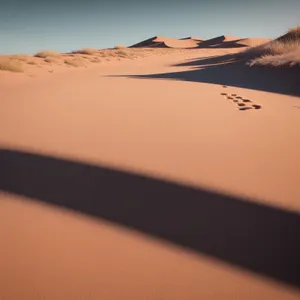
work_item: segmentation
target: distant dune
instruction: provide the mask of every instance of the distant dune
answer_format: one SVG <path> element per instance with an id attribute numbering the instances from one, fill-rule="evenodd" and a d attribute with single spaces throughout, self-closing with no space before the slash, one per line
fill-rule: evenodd
<path id="1" fill-rule="evenodd" d="M 219 47 L 226 48 L 226 47 L 234 45 L 237 41 L 241 40 L 241 38 L 222 35 L 222 36 L 215 37 L 204 41 L 201 44 L 201 48 L 215 48 Z"/>
<path id="2" fill-rule="evenodd" d="M 150 47 L 165 48 L 183 48 L 187 49 L 192 48 L 231 48 L 248 47 L 257 46 L 270 41 L 269 39 L 257 38 L 243 38 L 223 35 L 206 40 L 196 37 L 185 37 L 180 39 L 157 36 L 151 38 L 140 42 L 129 47 L 138 48 L 142 47 L 146 48 Z"/>
<path id="3" fill-rule="evenodd" d="M 205 40 L 204 39 L 196 37 L 185 37 L 187 38 L 182 38 L 179 40 L 193 40 L 201 42 Z"/>
<path id="4" fill-rule="evenodd" d="M 202 41 L 203 40 L 198 38 L 196 39 L 190 37 L 181 39 L 163 37 L 159 36 L 154 36 L 156 37 L 151 38 L 130 46 L 130 48 L 143 47 L 148 47 L 169 48 L 197 48 Z"/>
<path id="5" fill-rule="evenodd" d="M 218 37 L 203 41 L 199 46 L 202 48 L 230 48 L 249 47 L 256 46 L 264 43 L 270 40 L 266 39 L 258 38 L 244 38 L 228 36 L 223 35 Z"/>

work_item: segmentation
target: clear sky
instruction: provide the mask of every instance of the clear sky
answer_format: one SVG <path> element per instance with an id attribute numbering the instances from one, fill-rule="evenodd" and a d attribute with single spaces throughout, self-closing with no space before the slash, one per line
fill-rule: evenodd
<path id="1" fill-rule="evenodd" d="M 273 38 L 282 34 L 289 28 L 300 24 L 300 0 L 160 0 L 30 0 L 0 0 L 0 54 L 28 53 L 32 54 L 40 50 L 55 50 L 59 52 L 66 52 L 87 47 L 94 48 L 104 48 L 122 44 L 127 46 L 157 35 L 179 38 L 189 36 L 195 36 L 203 38 L 210 38 L 221 35 L 228 35 L 244 37 L 268 37 Z"/>

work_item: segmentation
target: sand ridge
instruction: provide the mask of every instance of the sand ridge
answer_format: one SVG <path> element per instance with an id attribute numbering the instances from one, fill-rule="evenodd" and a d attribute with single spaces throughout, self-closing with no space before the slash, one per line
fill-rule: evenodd
<path id="1" fill-rule="evenodd" d="M 222 35 L 220 36 L 205 40 L 200 38 L 193 37 L 179 38 L 181 39 L 163 37 L 161 36 L 156 36 L 138 43 L 131 46 L 129 46 L 133 48 L 140 47 L 159 47 L 164 48 L 162 47 L 177 48 L 186 48 L 184 49 L 193 48 L 198 48 L 196 47 L 205 48 L 230 48 L 247 47 L 251 47 L 263 44 L 271 40 L 270 39 L 258 38 L 243 38 L 231 36 Z"/>
<path id="2" fill-rule="evenodd" d="M 202 40 L 200 39 L 186 38 L 182 39 L 170 38 L 159 36 L 155 36 L 157 37 L 154 37 L 131 46 L 129 46 L 133 48 L 138 47 L 156 47 L 179 48 L 183 48 L 187 49 L 188 48 L 196 48 Z"/>

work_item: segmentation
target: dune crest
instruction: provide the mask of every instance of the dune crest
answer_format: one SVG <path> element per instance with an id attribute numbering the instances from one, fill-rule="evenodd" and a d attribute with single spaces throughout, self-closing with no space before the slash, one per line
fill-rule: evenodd
<path id="1" fill-rule="evenodd" d="M 201 39 L 194 39 L 190 37 L 182 39 L 170 38 L 160 36 L 156 36 L 152 38 L 151 38 L 130 46 L 131 48 L 144 47 L 149 47 L 170 48 L 197 48 L 202 41 Z"/>
<path id="2" fill-rule="evenodd" d="M 178 39 L 176 38 L 171 38 L 160 36 L 156 36 L 146 40 L 140 42 L 129 47 L 132 48 L 152 47 L 163 48 L 181 48 L 185 49 L 194 48 L 230 48 L 251 47 L 260 45 L 270 41 L 270 39 L 260 38 L 245 38 L 223 35 L 216 37 L 206 40 L 196 37 L 191 36 Z"/>

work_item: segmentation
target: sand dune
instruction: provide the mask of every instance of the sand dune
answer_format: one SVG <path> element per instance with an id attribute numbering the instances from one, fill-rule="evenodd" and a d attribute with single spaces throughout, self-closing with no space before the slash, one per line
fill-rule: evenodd
<path id="1" fill-rule="evenodd" d="M 2 73 L 0 84 L 1 95 L 0 130 L 0 244 L 0 300 L 59 300 L 63 299 L 82 300 L 138 300 L 143 299 L 160 300 L 199 300 L 264 299 L 297 300 L 300 296 L 298 235 L 300 219 L 299 152 L 300 121 L 299 98 L 278 89 L 289 81 L 288 75 L 268 78 L 268 73 L 227 62 L 225 58 L 239 49 L 219 49 L 167 50 L 168 55 L 160 56 L 161 49 L 154 49 L 151 56 L 134 60 L 105 61 L 91 68 L 66 69 L 63 73 L 56 72 L 43 74 L 43 66 L 36 71 L 36 77 L 30 77 L 26 74 Z M 240 107 L 252 107 L 243 112 Z"/>
<path id="2" fill-rule="evenodd" d="M 243 45 L 238 45 L 237 42 L 241 40 L 242 40 L 242 38 L 229 36 L 222 35 L 214 38 L 203 41 L 199 46 L 199 47 L 204 48 L 226 48 L 243 47 Z"/>
<path id="3" fill-rule="evenodd" d="M 246 38 L 236 41 L 237 46 L 238 45 L 241 45 L 247 47 L 252 47 L 264 44 L 270 41 L 271 41 L 271 39 L 261 38 Z"/>
<path id="4" fill-rule="evenodd" d="M 187 37 L 179 39 L 163 37 L 161 36 L 157 36 L 138 43 L 131 46 L 129 46 L 134 48 L 138 47 L 159 47 L 164 48 L 162 47 L 177 48 L 198 48 L 196 47 L 205 48 L 227 48 L 250 47 L 260 45 L 269 41 L 269 39 L 257 38 L 243 38 L 223 35 L 211 39 L 205 40 L 200 38 L 194 37 Z"/>
<path id="5" fill-rule="evenodd" d="M 164 40 L 164 38 L 159 36 L 155 36 L 155 37 L 150 38 L 146 40 L 140 42 L 133 45 L 129 46 L 129 48 L 146 47 L 149 47 L 156 46 L 156 43 L 162 43 Z"/>
<path id="6" fill-rule="evenodd" d="M 207 40 L 191 37 L 176 39 L 156 36 L 125 49 L 86 49 L 64 54 L 44 51 L 37 56 L 3 56 L 0 60 L 0 228 L 0 300 L 138 300 L 142 299 L 161 300 L 228 300 L 237 299 L 300 300 L 300 246 L 297 240 L 300 233 L 300 142 L 300 87 L 298 69 L 290 69 L 250 68 L 246 63 L 244 48 L 258 57 L 267 51 L 294 49 L 300 31 L 294 30 L 274 41 L 263 39 L 222 36 Z M 21 71 L 21 61 L 26 67 L 23 73 L 11 73 Z"/>
<path id="7" fill-rule="evenodd" d="M 196 48 L 202 40 L 200 39 L 186 38 L 182 39 L 170 38 L 158 36 L 157 36 L 155 37 L 154 37 L 131 46 L 129 47 L 158 47 L 165 48 L 163 47 L 172 48 Z"/>
<path id="8" fill-rule="evenodd" d="M 204 40 L 204 39 L 197 37 L 186 37 L 184 38 L 179 39 L 182 40 L 192 40 L 199 41 L 200 42 Z"/>
<path id="9" fill-rule="evenodd" d="M 172 39 L 165 39 L 164 44 L 166 46 L 170 48 L 184 48 L 186 49 L 191 48 L 195 48 L 199 46 L 199 41 L 198 41 L 191 39 L 184 40 Z"/>

